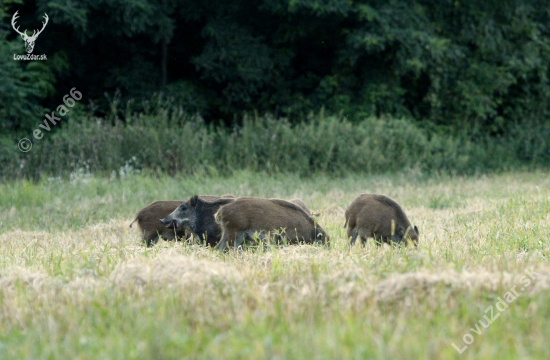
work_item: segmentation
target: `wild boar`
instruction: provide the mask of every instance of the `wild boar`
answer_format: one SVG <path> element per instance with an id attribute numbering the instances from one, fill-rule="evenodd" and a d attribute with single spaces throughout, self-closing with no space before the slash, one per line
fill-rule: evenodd
<path id="1" fill-rule="evenodd" d="M 166 216 L 162 219 L 160 219 L 160 223 L 169 229 L 177 229 L 184 228 L 198 240 L 202 243 L 214 247 L 220 240 L 221 234 L 221 230 L 218 224 L 214 221 L 214 216 L 221 206 L 228 204 L 236 200 L 233 195 L 223 195 L 222 197 L 214 196 L 199 196 L 195 195 L 188 200 L 182 203 L 171 213 Z"/>
<path id="2" fill-rule="evenodd" d="M 237 248 L 245 243 L 253 244 L 255 233 L 263 242 L 267 240 L 268 235 L 278 242 L 284 239 L 289 243 L 323 243 L 329 245 L 330 238 L 311 216 L 301 207 L 288 201 L 279 199 L 267 199 L 247 197 L 237 199 L 231 203 L 221 207 L 215 216 L 216 222 L 221 226 L 222 236 L 217 248 L 221 251 L 232 245 Z"/>
<path id="3" fill-rule="evenodd" d="M 351 237 L 350 245 L 354 245 L 358 236 L 361 240 L 363 246 L 366 242 L 367 238 L 371 237 L 375 239 L 378 246 L 383 242 L 390 243 L 402 243 L 408 239 L 410 239 L 416 247 L 419 240 L 419 232 L 416 226 L 412 227 L 407 217 L 402 209 L 395 201 L 384 195 L 372 194 L 360 194 L 349 206 L 345 213 L 345 222 L 344 227 L 348 226 L 347 233 L 348 239 Z"/>
<path id="4" fill-rule="evenodd" d="M 302 200 L 298 198 L 294 198 L 294 199 L 289 200 L 289 202 L 293 203 L 299 206 L 308 214 L 314 216 L 319 216 L 319 214 L 317 214 L 313 213 L 310 209 Z"/>
<path id="5" fill-rule="evenodd" d="M 165 217 L 176 209 L 183 201 L 155 201 L 138 211 L 133 221 L 129 226 L 131 228 L 133 224 L 136 220 L 142 236 L 142 238 L 149 248 L 152 244 L 157 243 L 159 236 L 167 240 L 172 240 L 176 238 L 185 238 L 185 229 L 169 229 L 160 222 L 159 219 Z"/>

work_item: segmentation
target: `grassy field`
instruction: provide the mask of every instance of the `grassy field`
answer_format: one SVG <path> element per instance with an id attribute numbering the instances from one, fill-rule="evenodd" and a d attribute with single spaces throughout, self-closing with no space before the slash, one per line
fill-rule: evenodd
<path id="1" fill-rule="evenodd" d="M 17 182 L 0 185 L 0 359 L 175 359 L 186 358 L 241 359 L 550 359 L 550 313 L 550 178 L 548 173 L 514 173 L 466 178 L 445 176 L 428 178 L 413 171 L 385 176 L 312 177 L 304 180 L 294 176 L 271 176 L 241 172 L 227 178 L 203 176 L 176 178 L 135 175 L 110 179 L 79 173 L 68 179 L 45 179 L 39 183 Z M 332 247 L 292 246 L 264 252 L 256 251 L 223 254 L 195 245 L 163 241 L 149 250 L 140 245 L 138 233 L 127 227 L 138 209 L 156 199 L 185 199 L 194 194 L 225 194 L 303 199 L 315 212 L 320 212 L 319 222 L 332 238 Z M 420 248 L 399 249 L 386 246 L 347 247 L 343 215 L 348 204 L 361 192 L 384 193 L 400 203 L 413 223 L 420 229 Z"/>

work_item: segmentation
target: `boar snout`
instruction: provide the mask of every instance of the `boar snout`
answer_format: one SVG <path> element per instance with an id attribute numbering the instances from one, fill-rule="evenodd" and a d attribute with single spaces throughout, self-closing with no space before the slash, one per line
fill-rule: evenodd
<path id="1" fill-rule="evenodd" d="M 172 229 L 176 229 L 179 227 L 180 227 L 177 220 L 169 217 L 169 216 L 163 219 L 159 219 L 167 228 Z"/>

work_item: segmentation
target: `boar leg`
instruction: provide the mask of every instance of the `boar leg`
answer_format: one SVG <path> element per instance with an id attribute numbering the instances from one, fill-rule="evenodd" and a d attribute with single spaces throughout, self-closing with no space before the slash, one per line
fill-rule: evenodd
<path id="1" fill-rule="evenodd" d="M 207 246 L 208 244 L 208 240 L 207 242 L 208 236 L 208 235 L 205 231 L 205 233 L 199 235 L 199 233 L 197 236 L 199 245 Z"/>
<path id="2" fill-rule="evenodd" d="M 235 241 L 234 248 L 237 249 L 240 247 L 242 251 L 242 246 L 244 242 L 246 237 L 246 233 L 244 232 L 242 232 L 238 234 Z"/>
<path id="3" fill-rule="evenodd" d="M 148 248 L 152 247 L 154 245 L 158 242 L 159 236 L 157 235 L 152 238 L 146 239 L 146 244 Z"/>
<path id="4" fill-rule="evenodd" d="M 373 237 L 373 235 L 372 231 L 366 230 L 362 228 L 357 232 L 361 241 L 361 246 L 363 246 L 364 247 L 368 238 Z"/>
<path id="5" fill-rule="evenodd" d="M 189 238 L 190 240 L 190 242 L 200 245 L 204 244 L 203 243 L 201 238 L 200 235 L 193 232 L 191 232 L 191 234 Z"/>
<path id="6" fill-rule="evenodd" d="M 263 231 L 254 231 L 252 232 L 248 232 L 246 233 L 247 245 L 250 246 L 259 246 L 261 241 L 262 244 L 267 245 L 268 241 L 268 235 L 270 234 Z"/>
<path id="7" fill-rule="evenodd" d="M 358 236 L 358 231 L 357 229 L 353 229 L 351 232 L 351 236 L 350 245 L 351 246 L 355 245 L 356 240 Z"/>
<path id="8" fill-rule="evenodd" d="M 276 238 L 275 237 L 272 241 L 272 237 L 270 236 L 270 232 L 261 232 L 257 234 L 263 245 L 264 252 L 265 251 L 271 250 L 272 246 L 272 245 L 276 248 L 279 243 L 278 239 Z"/>
<path id="9" fill-rule="evenodd" d="M 222 231 L 222 236 L 220 241 L 215 247 L 215 249 L 220 250 L 218 251 L 222 252 L 226 249 L 227 243 L 227 235 L 226 231 Z"/>
<path id="10" fill-rule="evenodd" d="M 373 236 L 376 246 L 378 247 L 382 246 L 383 243 L 386 242 L 386 239 L 383 237 L 376 236 L 376 234 L 373 234 Z"/>
<path id="11" fill-rule="evenodd" d="M 377 235 L 380 231 L 381 226 L 379 225 L 381 224 L 377 224 L 373 227 L 375 228 L 370 232 L 370 237 L 374 238 L 375 242 L 375 243 L 377 246 L 378 247 L 382 246 L 383 242 L 385 242 L 385 238 L 382 236 L 377 236 Z"/>
<path id="12" fill-rule="evenodd" d="M 171 241 L 175 239 L 176 237 L 176 229 L 174 229 L 171 231 L 172 229 L 166 229 L 169 231 L 162 231 L 161 234 L 159 234 L 163 239 L 167 241 Z"/>

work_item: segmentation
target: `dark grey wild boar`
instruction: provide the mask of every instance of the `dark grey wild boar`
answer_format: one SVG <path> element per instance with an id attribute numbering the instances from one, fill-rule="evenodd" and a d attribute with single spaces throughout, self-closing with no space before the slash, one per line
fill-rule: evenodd
<path id="1" fill-rule="evenodd" d="M 313 213 L 309 207 L 300 199 L 299 198 L 295 198 L 288 201 L 291 202 L 299 206 L 308 214 L 314 216 L 319 216 L 319 214 L 317 214 Z"/>
<path id="2" fill-rule="evenodd" d="M 232 195 L 224 195 L 220 197 L 216 196 L 199 196 L 195 195 L 188 200 L 182 203 L 171 213 L 160 220 L 160 223 L 169 229 L 177 229 L 184 228 L 190 233 L 199 241 L 213 247 L 220 241 L 221 234 L 221 230 L 218 224 L 214 221 L 214 216 L 221 206 L 231 203 L 237 199 Z"/>
<path id="3" fill-rule="evenodd" d="M 238 199 L 231 203 L 220 208 L 215 217 L 222 230 L 222 237 L 217 248 L 222 252 L 228 245 L 237 248 L 245 243 L 250 244 L 254 243 L 254 235 L 257 234 L 260 239 L 265 242 L 269 233 L 276 242 L 285 239 L 289 243 L 323 243 L 329 245 L 330 238 L 311 216 L 302 207 L 285 200 L 244 197 Z"/>
<path id="4" fill-rule="evenodd" d="M 159 219 L 165 217 L 174 211 L 183 201 L 155 201 L 138 211 L 133 221 L 129 226 L 131 228 L 133 223 L 137 221 L 138 226 L 142 235 L 142 239 L 147 245 L 149 247 L 158 241 L 159 236 L 167 240 L 172 240 L 176 238 L 185 238 L 185 229 L 169 229 L 160 222 Z"/>
<path id="5" fill-rule="evenodd" d="M 391 243 L 402 243 L 409 238 L 417 247 L 419 239 L 419 232 L 416 226 L 412 227 L 407 217 L 401 208 L 395 201 L 384 195 L 372 194 L 360 194 L 349 206 L 345 213 L 345 222 L 344 227 L 347 227 L 347 233 L 348 239 L 351 237 L 350 245 L 354 245 L 358 236 L 364 246 L 368 237 L 374 238 L 379 246 L 382 242 Z"/>

